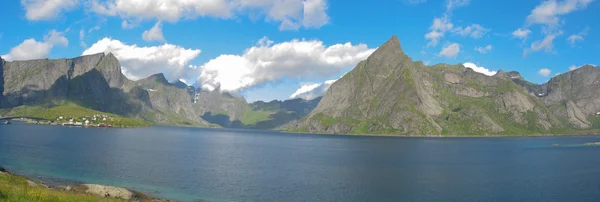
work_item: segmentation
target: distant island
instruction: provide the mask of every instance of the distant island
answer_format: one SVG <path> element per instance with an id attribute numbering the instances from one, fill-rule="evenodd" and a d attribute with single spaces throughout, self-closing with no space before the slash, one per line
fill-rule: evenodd
<path id="1" fill-rule="evenodd" d="M 440 136 L 523 136 L 555 134 L 581 134 L 600 133 L 600 72 L 600 68 L 589 65 L 555 76 L 546 83 L 539 85 L 524 80 L 518 72 L 505 72 L 501 70 L 491 77 L 460 65 L 439 64 L 428 66 L 419 61 L 414 61 L 403 52 L 399 39 L 394 36 L 354 69 L 332 84 L 324 96 L 311 100 L 294 99 L 294 100 L 249 103 L 242 97 L 215 89 L 210 91 L 187 85 L 181 81 L 169 82 L 162 73 L 136 81 L 129 80 L 123 75 L 119 61 L 114 55 L 101 53 L 69 59 L 17 61 L 8 62 L 0 58 L 0 117 L 13 117 L 24 116 L 44 119 L 43 123 L 66 125 L 129 127 L 141 127 L 153 125 L 263 129 L 310 133 L 371 135 Z"/>

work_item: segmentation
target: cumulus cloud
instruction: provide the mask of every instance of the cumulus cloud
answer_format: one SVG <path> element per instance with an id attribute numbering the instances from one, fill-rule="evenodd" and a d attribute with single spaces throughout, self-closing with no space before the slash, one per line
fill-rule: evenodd
<path id="1" fill-rule="evenodd" d="M 524 28 L 525 29 L 520 28 L 518 29 L 513 32 L 512 31 L 512 36 L 516 38 L 522 39 L 523 40 L 527 39 L 528 35 L 531 34 L 531 30 Z"/>
<path id="2" fill-rule="evenodd" d="M 560 21 L 560 16 L 565 15 L 574 11 L 581 10 L 585 9 L 593 0 L 564 0 L 562 1 L 552 0 L 542 2 L 540 5 L 535 7 L 527 17 L 527 25 L 536 24 L 540 24 L 544 25 L 553 26 L 557 25 Z"/>
<path id="3" fill-rule="evenodd" d="M 530 26 L 536 24 L 542 25 L 542 31 L 545 36 L 543 40 L 537 40 L 532 43 L 530 48 L 524 50 L 524 56 L 531 52 L 536 52 L 540 50 L 544 50 L 547 52 L 552 52 L 553 40 L 558 36 L 562 35 L 563 32 L 560 27 L 565 24 L 561 17 L 575 11 L 584 10 L 593 0 L 564 0 L 560 1 L 556 0 L 547 0 L 549 1 L 544 1 L 533 9 L 526 19 L 526 26 Z M 573 44 L 578 41 L 583 40 L 583 36 L 577 35 L 572 35 L 567 39 Z"/>
<path id="4" fill-rule="evenodd" d="M 440 56 L 444 56 L 450 58 L 455 58 L 456 56 L 460 51 L 460 45 L 457 43 L 453 43 L 445 45 L 439 54 Z"/>
<path id="5" fill-rule="evenodd" d="M 25 16 L 29 21 L 51 20 L 57 18 L 62 12 L 69 11 L 75 8 L 78 4 L 78 0 L 21 0 L 21 3 L 24 8 L 26 12 Z"/>
<path id="6" fill-rule="evenodd" d="M 489 52 L 493 49 L 492 45 L 488 45 L 484 47 L 476 47 L 475 50 L 480 53 L 483 54 L 485 54 Z"/>
<path id="7" fill-rule="evenodd" d="M 120 41 L 109 38 L 103 38 L 84 51 L 81 55 L 88 55 L 102 52 L 107 53 L 112 52 L 122 65 L 122 70 L 124 75 L 133 80 L 141 79 L 157 73 L 163 73 L 170 79 L 179 79 L 184 77 L 194 70 L 188 67 L 188 63 L 197 57 L 202 51 L 198 49 L 188 49 L 178 46 L 166 43 L 159 46 L 154 46 L 138 47 L 136 44 L 128 45 Z"/>
<path id="8" fill-rule="evenodd" d="M 159 21 L 149 30 L 144 31 L 142 35 L 143 40 L 150 42 L 151 41 L 165 41 L 162 30 L 162 23 L 163 22 Z"/>
<path id="9" fill-rule="evenodd" d="M 43 41 L 37 41 L 32 38 L 24 40 L 22 43 L 12 48 L 8 54 L 2 56 L 2 58 L 8 61 L 23 60 L 39 59 L 43 58 L 47 58 L 52 48 L 57 45 L 60 46 L 67 47 L 69 43 L 63 32 L 59 32 L 55 30 L 50 30 L 44 37 Z"/>
<path id="10" fill-rule="evenodd" d="M 289 98 L 292 99 L 300 98 L 306 100 L 311 100 L 324 95 L 329 88 L 336 80 L 327 80 L 326 82 L 320 83 L 303 85 L 292 94 Z"/>
<path id="11" fill-rule="evenodd" d="M 258 42 L 256 46 L 249 48 L 241 55 L 222 55 L 209 61 L 203 65 L 196 68 L 201 72 L 197 83 L 206 89 L 215 89 L 219 86 L 221 91 L 236 91 L 267 82 L 277 81 L 283 78 L 324 77 L 330 77 L 337 74 L 346 68 L 352 67 L 369 56 L 376 49 L 370 49 L 364 44 L 354 45 L 350 43 L 341 44 L 337 44 L 329 46 L 324 45 L 322 41 L 314 40 L 299 40 L 295 39 L 290 41 L 276 44 L 272 41 L 264 38 Z"/>
<path id="12" fill-rule="evenodd" d="M 551 74 L 551 70 L 546 68 L 542 68 L 544 69 L 540 69 L 538 72 L 538 74 L 542 76 L 547 77 Z"/>
<path id="13" fill-rule="evenodd" d="M 128 19 L 141 20 L 150 20 L 154 19 L 163 21 L 174 22 L 184 19 L 193 19 L 199 17 L 212 17 L 226 19 L 234 19 L 241 15 L 264 16 L 266 21 L 272 21 L 280 23 L 280 29 L 297 29 L 301 27 L 310 28 L 317 28 L 329 23 L 329 17 L 327 14 L 327 0 L 306 0 L 302 1 L 296 0 L 196 0 L 192 1 L 188 0 L 163 0 L 141 1 L 117 0 L 91 0 L 88 6 L 90 11 L 100 14 L 110 16 L 119 16 L 124 20 L 122 26 L 127 28 L 129 23 Z"/>
<path id="14" fill-rule="evenodd" d="M 326 12 L 327 10 L 327 4 L 326 0 L 307 0 L 303 2 L 304 4 L 304 9 L 303 18 L 302 22 L 304 27 L 311 28 L 318 28 L 328 23 L 329 21 L 329 17 Z"/>
<path id="15" fill-rule="evenodd" d="M 496 74 L 497 72 L 498 71 L 493 71 L 488 69 L 484 67 L 480 67 L 475 64 L 471 62 L 468 62 L 463 64 L 463 65 L 465 68 L 469 68 L 475 71 L 476 72 L 481 73 L 488 76 L 492 76 Z"/>
<path id="16" fill-rule="evenodd" d="M 433 22 L 429 29 L 430 29 L 430 33 L 429 31 L 425 36 L 425 38 L 430 41 L 427 43 L 427 47 L 432 47 L 437 45 L 442 37 L 444 36 L 447 31 L 451 30 L 454 26 L 450 21 L 447 16 L 443 16 L 445 17 L 438 18 L 434 18 Z"/>

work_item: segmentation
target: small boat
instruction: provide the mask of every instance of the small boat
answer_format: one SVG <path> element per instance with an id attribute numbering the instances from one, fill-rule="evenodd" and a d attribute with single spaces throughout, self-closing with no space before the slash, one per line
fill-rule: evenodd
<path id="1" fill-rule="evenodd" d="M 11 124 L 10 120 L 6 120 L 8 121 L 3 122 L 8 125 L 9 124 Z"/>

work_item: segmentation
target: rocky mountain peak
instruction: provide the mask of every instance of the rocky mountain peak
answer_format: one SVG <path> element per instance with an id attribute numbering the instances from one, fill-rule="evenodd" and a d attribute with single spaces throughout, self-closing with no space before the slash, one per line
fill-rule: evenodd
<path id="1" fill-rule="evenodd" d="M 403 50 L 401 46 L 400 42 L 397 36 L 395 34 L 394 36 L 378 48 L 373 54 L 374 55 L 393 55 L 397 56 L 398 55 L 403 54 Z"/>
<path id="2" fill-rule="evenodd" d="M 158 74 L 151 75 L 151 76 L 147 78 L 151 80 L 159 82 L 163 84 L 169 84 L 169 83 L 164 74 L 162 73 L 156 73 Z"/>

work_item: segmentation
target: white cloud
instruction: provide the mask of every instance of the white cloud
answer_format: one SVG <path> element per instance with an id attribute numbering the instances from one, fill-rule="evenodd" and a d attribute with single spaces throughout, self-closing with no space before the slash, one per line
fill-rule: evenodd
<path id="1" fill-rule="evenodd" d="M 469 68 L 475 71 L 476 72 L 481 73 L 488 76 L 492 76 L 496 74 L 497 72 L 498 71 L 493 71 L 488 69 L 484 67 L 480 67 L 475 64 L 471 62 L 468 62 L 463 64 L 463 65 L 465 68 Z"/>
<path id="2" fill-rule="evenodd" d="M 303 85 L 293 93 L 289 98 L 292 99 L 300 98 L 306 100 L 311 100 L 324 95 L 329 88 L 336 80 L 328 80 L 322 83 L 312 84 Z"/>
<path id="3" fill-rule="evenodd" d="M 578 10 L 582 10 L 586 8 L 588 4 L 595 0 L 565 0 L 561 1 L 553 0 L 549 0 L 543 2 L 531 11 L 531 13 L 526 20 L 528 25 L 535 24 L 541 24 L 543 25 L 554 26 L 560 23 L 560 16 L 565 15 L 571 12 Z"/>
<path id="4" fill-rule="evenodd" d="M 463 28 L 462 26 L 456 27 L 454 25 L 449 18 L 448 15 L 444 15 L 443 17 L 439 18 L 438 17 L 434 18 L 433 22 L 429 29 L 430 31 L 424 36 L 428 40 L 427 47 L 433 47 L 437 45 L 440 41 L 440 39 L 444 37 L 446 32 L 449 32 L 466 37 L 470 37 L 476 39 L 482 38 L 490 30 L 478 24 L 473 24 Z"/>
<path id="5" fill-rule="evenodd" d="M 138 24 L 140 23 L 133 21 L 131 21 L 123 20 L 121 24 L 121 27 L 124 29 L 132 29 L 140 25 Z"/>
<path id="6" fill-rule="evenodd" d="M 445 32 L 451 30 L 454 26 L 446 16 L 443 17 L 439 18 L 434 18 L 433 22 L 429 29 L 430 29 L 430 33 L 429 31 L 425 36 L 425 38 L 430 41 L 427 43 L 427 47 L 432 47 L 437 45 L 442 37 L 443 37 Z"/>
<path id="7" fill-rule="evenodd" d="M 327 10 L 327 4 L 326 0 L 307 0 L 305 1 L 304 2 L 304 17 L 302 21 L 303 22 L 303 26 L 309 28 L 318 28 L 328 23 L 329 21 L 329 17 L 326 12 Z"/>
<path id="8" fill-rule="evenodd" d="M 532 43 L 530 49 L 525 49 L 523 55 L 525 56 L 531 52 L 536 52 L 543 49 L 547 52 L 552 52 L 553 40 L 564 33 L 561 28 L 566 22 L 560 17 L 575 11 L 584 10 L 593 0 L 564 0 L 560 1 L 556 0 L 547 0 L 536 6 L 526 18 L 526 26 L 530 26 L 536 24 L 542 25 L 542 32 L 545 36 L 544 40 L 539 40 Z M 567 39 L 573 44 L 578 41 L 583 40 L 583 36 L 573 35 Z"/>
<path id="9" fill-rule="evenodd" d="M 159 42 L 165 41 L 162 30 L 162 23 L 163 22 L 159 21 L 149 30 L 144 31 L 142 35 L 143 40 L 150 42 L 151 41 L 161 41 Z"/>
<path id="10" fill-rule="evenodd" d="M 567 39 L 572 46 L 574 46 L 577 42 L 582 41 L 584 40 L 583 36 L 579 35 L 572 34 L 574 35 L 570 35 Z"/>
<path id="11" fill-rule="evenodd" d="M 482 38 L 488 31 L 489 33 L 489 29 L 487 29 L 478 24 L 473 24 L 464 28 L 460 27 L 458 27 L 451 31 L 462 36 L 468 36 L 475 39 Z"/>
<path id="12" fill-rule="evenodd" d="M 267 82 L 276 81 L 286 78 L 319 77 L 329 77 L 337 74 L 346 68 L 352 67 L 369 56 L 376 49 L 370 49 L 364 44 L 354 45 L 350 43 L 340 44 L 325 46 L 322 41 L 314 40 L 294 40 L 276 44 L 265 37 L 259 41 L 257 45 L 246 50 L 243 55 L 223 55 L 211 60 L 198 68 L 200 75 L 197 82 L 205 88 L 212 89 L 220 87 L 221 91 L 236 91 Z"/>
<path id="13" fill-rule="evenodd" d="M 449 13 L 453 11 L 455 9 L 459 7 L 467 6 L 470 2 L 470 0 L 447 0 L 446 8 L 446 12 Z"/>
<path id="14" fill-rule="evenodd" d="M 44 36 L 43 42 L 39 42 L 32 38 L 24 40 L 22 43 L 12 48 L 8 54 L 2 56 L 2 58 L 8 61 L 21 60 L 26 60 L 46 58 L 49 54 L 52 48 L 57 45 L 65 47 L 69 46 L 68 45 L 68 39 L 65 37 L 63 32 L 59 32 L 55 30 L 52 30 Z"/>
<path id="15" fill-rule="evenodd" d="M 547 77 L 551 74 L 551 70 L 546 68 L 542 68 L 544 69 L 540 69 L 538 72 L 538 74 L 542 76 Z"/>
<path id="16" fill-rule="evenodd" d="M 135 1 L 125 0 L 92 0 L 88 5 L 90 11 L 100 14 L 110 16 L 119 16 L 124 20 L 121 26 L 125 27 L 129 24 L 128 20 L 152 20 L 154 19 L 163 21 L 174 22 L 184 19 L 192 19 L 200 17 L 210 17 L 226 19 L 234 19 L 243 15 L 248 15 L 252 17 L 259 16 L 264 16 L 266 21 L 271 21 L 280 23 L 280 29 L 297 29 L 301 27 L 310 28 L 319 28 L 329 22 L 329 17 L 326 12 L 327 10 L 327 0 L 306 0 L 302 1 L 298 0 L 153 0 L 143 1 L 139 0 Z"/>
<path id="17" fill-rule="evenodd" d="M 485 54 L 489 52 L 493 49 L 493 46 L 492 45 L 488 45 L 484 47 L 476 47 L 475 50 L 480 53 L 483 54 Z"/>
<path id="18" fill-rule="evenodd" d="M 545 52 L 552 52 L 553 50 L 553 40 L 557 37 L 554 35 L 547 35 L 543 40 L 539 40 L 535 41 L 531 44 L 530 48 L 525 50 L 524 51 L 523 55 L 526 56 L 530 53 L 533 52 L 537 52 L 541 50 L 545 50 Z"/>
<path id="19" fill-rule="evenodd" d="M 444 56 L 450 58 L 455 58 L 456 56 L 460 51 L 460 45 L 457 43 L 453 43 L 445 45 L 439 54 L 440 56 Z"/>
<path id="20" fill-rule="evenodd" d="M 84 48 L 87 48 L 87 45 L 84 40 L 85 36 L 85 32 L 82 28 L 79 33 L 79 36 L 80 46 Z"/>
<path id="21" fill-rule="evenodd" d="M 589 30 L 589 27 L 586 27 L 583 31 L 578 33 L 579 34 L 574 34 L 570 35 L 567 39 L 572 46 L 576 46 L 574 45 L 578 42 L 584 41 L 584 38 L 587 34 Z"/>
<path id="22" fill-rule="evenodd" d="M 21 3 L 24 8 L 26 12 L 25 16 L 28 20 L 32 21 L 47 20 L 51 20 L 57 18 L 62 12 L 69 11 L 76 7 L 78 4 L 78 0 L 21 0 Z"/>
<path id="23" fill-rule="evenodd" d="M 531 35 L 531 30 L 527 29 L 524 29 L 520 28 L 511 33 L 513 37 L 525 40 L 528 36 L 530 33 Z"/>
<path id="24" fill-rule="evenodd" d="M 194 69 L 188 68 L 188 63 L 197 57 L 202 52 L 198 49 L 188 49 L 178 46 L 166 43 L 159 46 L 138 47 L 137 45 L 127 45 L 118 40 L 107 38 L 103 38 L 82 53 L 82 55 L 88 55 L 102 52 L 107 53 L 112 52 L 119 61 L 122 66 L 122 70 L 124 75 L 133 80 L 137 80 L 158 73 L 163 73 L 170 79 L 178 79 L 186 77 Z"/>

